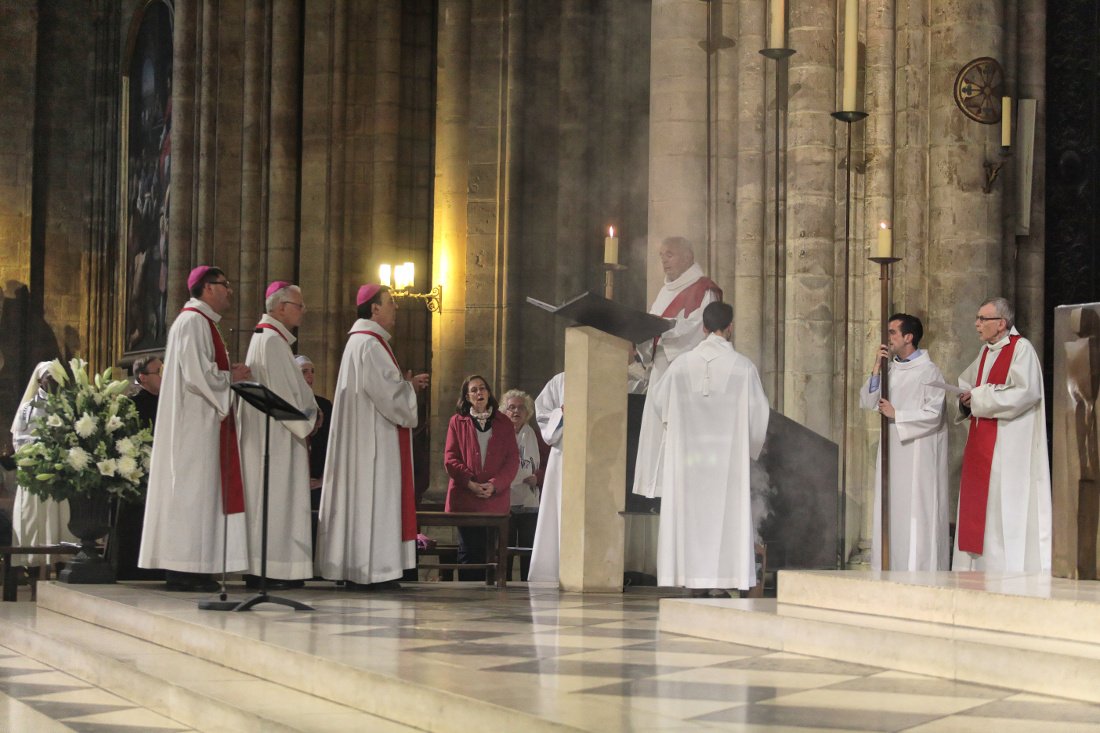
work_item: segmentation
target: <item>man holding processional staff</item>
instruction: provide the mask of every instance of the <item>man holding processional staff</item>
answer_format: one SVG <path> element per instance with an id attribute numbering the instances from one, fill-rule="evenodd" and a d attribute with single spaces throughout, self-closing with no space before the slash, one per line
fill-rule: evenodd
<path id="1" fill-rule="evenodd" d="M 883 567 L 881 514 L 882 492 L 882 455 L 880 450 L 876 468 L 872 557 L 872 569 L 915 571 L 947 570 L 949 566 L 948 511 L 947 424 L 945 418 L 945 392 L 930 383 L 944 383 L 943 374 L 919 344 L 924 333 L 919 317 L 897 312 L 888 318 L 887 344 L 880 345 L 871 374 L 859 393 L 863 409 L 880 411 L 883 416 L 889 448 L 888 476 L 889 538 L 888 567 Z M 883 362 L 888 364 L 889 399 L 882 396 L 881 371 Z"/>

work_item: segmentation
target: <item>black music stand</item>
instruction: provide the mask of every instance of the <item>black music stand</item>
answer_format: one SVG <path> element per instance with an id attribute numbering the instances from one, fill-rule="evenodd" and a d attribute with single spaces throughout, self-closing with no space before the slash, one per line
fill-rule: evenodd
<path id="1" fill-rule="evenodd" d="M 237 605 L 233 611 L 246 611 L 261 603 L 274 603 L 284 605 L 297 610 L 315 610 L 311 607 L 295 600 L 268 595 L 266 570 L 268 531 L 269 487 L 269 449 L 270 423 L 273 418 L 280 421 L 309 420 L 307 416 L 261 383 L 244 381 L 232 384 L 231 389 L 250 405 L 266 415 L 265 428 L 263 474 L 261 559 L 260 587 L 259 593 Z"/>

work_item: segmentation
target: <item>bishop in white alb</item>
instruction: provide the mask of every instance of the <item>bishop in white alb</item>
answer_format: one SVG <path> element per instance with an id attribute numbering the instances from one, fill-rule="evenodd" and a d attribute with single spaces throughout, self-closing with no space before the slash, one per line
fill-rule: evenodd
<path id="1" fill-rule="evenodd" d="M 246 359 L 254 380 L 264 385 L 307 416 L 308 420 L 270 422 L 268 542 L 266 571 L 269 578 L 295 580 L 313 577 L 308 437 L 313 427 L 318 408 L 312 392 L 294 358 L 291 346 L 297 338 L 278 320 L 265 313 L 252 337 Z M 249 573 L 261 575 L 263 467 L 266 415 L 242 402 L 236 407 L 246 510 L 249 553 Z"/>

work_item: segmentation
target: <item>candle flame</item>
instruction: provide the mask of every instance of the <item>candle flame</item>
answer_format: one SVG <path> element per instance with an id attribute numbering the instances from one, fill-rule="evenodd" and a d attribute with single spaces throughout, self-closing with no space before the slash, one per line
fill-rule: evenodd
<path id="1" fill-rule="evenodd" d="M 609 226 L 608 232 L 608 236 L 610 237 L 614 237 L 615 236 L 614 232 L 614 228 L 613 226 Z"/>
<path id="2" fill-rule="evenodd" d="M 882 221 L 881 223 L 880 221 L 880 227 L 885 230 L 890 228 L 890 227 L 886 221 Z"/>

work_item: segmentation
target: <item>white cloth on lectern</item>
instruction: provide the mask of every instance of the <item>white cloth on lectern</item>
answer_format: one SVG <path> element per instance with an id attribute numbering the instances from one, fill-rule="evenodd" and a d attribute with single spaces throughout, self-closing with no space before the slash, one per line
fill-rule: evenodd
<path id="1" fill-rule="evenodd" d="M 565 372 L 556 375 L 548 382 L 535 401 L 536 421 L 543 439 L 550 447 L 544 479 L 528 578 L 529 582 L 559 583 L 560 522 L 563 461 L 562 447 L 564 420 L 563 416 Z"/>

